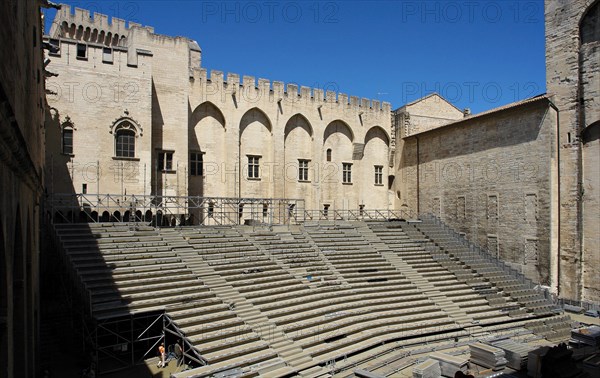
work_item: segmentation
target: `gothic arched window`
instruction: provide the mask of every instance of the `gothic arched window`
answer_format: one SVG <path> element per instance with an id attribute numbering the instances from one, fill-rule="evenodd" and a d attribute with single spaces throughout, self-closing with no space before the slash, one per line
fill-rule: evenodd
<path id="1" fill-rule="evenodd" d="M 115 157 L 135 158 L 135 147 L 136 129 L 131 123 L 127 122 L 122 122 L 116 127 L 115 132 Z"/>

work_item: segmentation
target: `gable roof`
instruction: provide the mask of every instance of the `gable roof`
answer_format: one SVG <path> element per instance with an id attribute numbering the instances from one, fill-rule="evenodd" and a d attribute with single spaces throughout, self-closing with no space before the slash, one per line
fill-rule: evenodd
<path id="1" fill-rule="evenodd" d="M 532 97 L 519 101 L 511 103 L 495 108 L 473 115 L 468 116 L 458 120 L 452 121 L 448 123 L 444 124 L 439 127 L 429 130 L 425 130 L 420 132 L 416 132 L 406 137 L 407 138 L 417 135 L 424 134 L 432 131 L 439 130 L 443 128 L 460 124 L 464 122 L 494 114 L 509 110 L 515 108 L 533 103 L 540 101 L 547 101 L 554 109 L 559 110 L 552 102 L 546 93 Z"/>
<path id="2" fill-rule="evenodd" d="M 436 96 L 463 114 L 463 110 L 462 110 L 458 108 L 453 104 L 438 93 L 437 92 L 433 92 L 423 97 L 408 103 L 396 109 L 395 111 L 398 111 L 403 110 L 409 106 L 410 106 L 414 105 L 431 97 Z"/>

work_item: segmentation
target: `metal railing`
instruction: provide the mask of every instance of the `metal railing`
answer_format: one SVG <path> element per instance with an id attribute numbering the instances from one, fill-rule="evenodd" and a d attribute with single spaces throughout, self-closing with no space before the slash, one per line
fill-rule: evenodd
<path id="1" fill-rule="evenodd" d="M 441 228 L 446 234 L 463 245 L 468 253 L 482 258 L 487 262 L 492 264 L 518 280 L 523 285 L 527 288 L 535 290 L 539 292 L 539 285 L 535 283 L 530 279 L 526 277 L 519 271 L 510 266 L 486 249 L 476 244 L 467 238 L 463 233 L 459 233 L 433 214 L 427 213 L 419 216 L 423 221 L 430 222 Z M 541 290 L 547 300 L 552 300 L 550 293 L 546 290 Z"/>
<path id="2" fill-rule="evenodd" d="M 83 194 L 52 194 L 46 198 L 46 206 L 54 223 L 90 223 L 111 222 L 132 224 L 138 222 L 151 223 L 157 227 L 168 226 L 199 225 L 222 225 L 255 224 L 270 225 L 301 224 L 307 221 L 375 221 L 399 219 L 405 220 L 414 218 L 414 213 L 408 210 L 376 209 L 335 209 L 307 210 L 303 199 L 211 197 L 189 196 L 127 195 L 115 194 Z"/>
<path id="3" fill-rule="evenodd" d="M 101 194 L 54 194 L 46 197 L 46 206 L 54 223 L 87 223 L 114 222 L 122 223 L 141 222 L 152 223 L 156 226 L 210 225 L 263 224 L 280 224 L 299 223 L 304 222 L 304 199 L 252 198 L 205 197 L 195 196 L 176 196 Z"/>
<path id="4" fill-rule="evenodd" d="M 377 209 L 350 209 L 338 210 L 335 209 L 331 210 L 304 210 L 304 221 L 368 221 L 402 219 L 402 220 L 411 219 L 413 216 L 412 212 L 405 210 Z"/>

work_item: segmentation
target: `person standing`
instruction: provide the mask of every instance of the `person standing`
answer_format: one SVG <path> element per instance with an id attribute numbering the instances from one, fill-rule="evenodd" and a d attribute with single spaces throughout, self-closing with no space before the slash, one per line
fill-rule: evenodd
<path id="1" fill-rule="evenodd" d="M 161 343 L 158 349 L 160 356 L 160 360 L 157 365 L 157 367 L 162 368 L 166 367 L 165 366 L 165 352 L 164 343 Z"/>

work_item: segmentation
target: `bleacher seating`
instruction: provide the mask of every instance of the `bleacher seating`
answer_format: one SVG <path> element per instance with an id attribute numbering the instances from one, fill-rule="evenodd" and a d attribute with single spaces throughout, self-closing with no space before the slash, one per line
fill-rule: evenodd
<path id="1" fill-rule="evenodd" d="M 426 338 L 444 344 L 457 337 L 473 338 L 503 332 L 516 335 L 523 332 L 556 341 L 568 339 L 570 327 L 566 318 L 553 315 L 548 301 L 499 267 L 482 257 L 464 250 L 464 245 L 453 239 L 437 225 L 425 222 L 416 224 L 396 222 L 334 222 L 268 229 L 239 226 L 188 227 L 157 229 L 143 225 L 111 224 L 56 224 L 55 231 L 73 280 L 94 319 L 101 320 L 154 311 L 163 311 L 207 365 L 179 373 L 177 377 L 208 376 L 234 369 L 242 376 L 326 376 L 332 369 L 347 377 L 355 367 L 382 373 L 413 363 L 409 354 L 397 354 L 395 350 L 417 345 Z"/>

